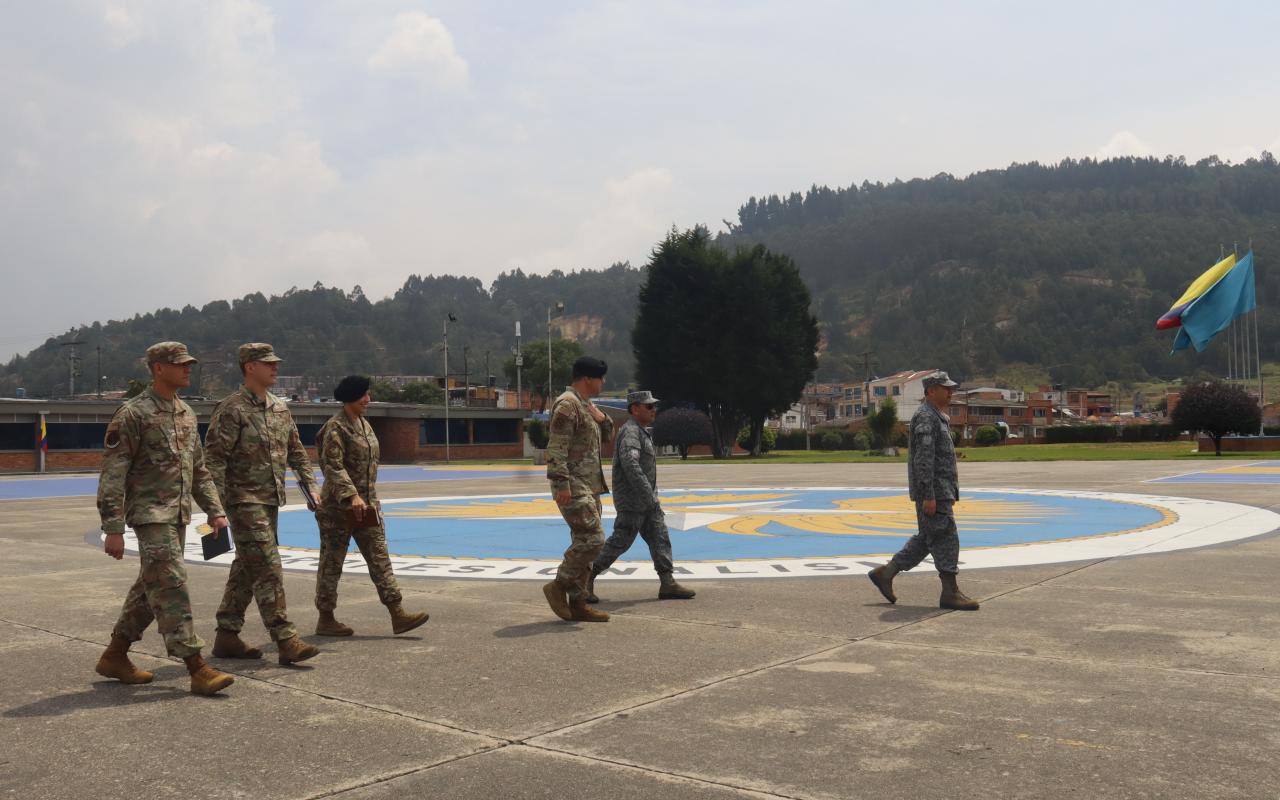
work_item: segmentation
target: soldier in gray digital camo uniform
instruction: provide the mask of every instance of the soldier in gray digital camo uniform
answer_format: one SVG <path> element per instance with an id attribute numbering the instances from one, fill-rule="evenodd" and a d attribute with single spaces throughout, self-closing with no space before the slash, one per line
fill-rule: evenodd
<path id="1" fill-rule="evenodd" d="M 213 669 L 201 658 L 202 640 L 195 634 L 184 561 L 185 533 L 191 518 L 192 498 L 208 514 L 210 527 L 226 526 L 226 518 L 200 448 L 195 412 L 176 395 L 178 390 L 190 384 L 191 365 L 197 362 L 180 342 L 160 342 L 147 349 L 146 360 L 153 381 L 146 391 L 124 402 L 108 424 L 96 503 L 105 535 L 104 552 L 118 560 L 123 557 L 126 522 L 136 534 L 140 559 L 139 575 L 129 591 L 107 648 L 96 665 L 98 674 L 129 684 L 150 683 L 155 674 L 137 668 L 126 655 L 132 642 L 138 641 L 152 621 L 156 622 L 168 653 L 185 661 L 191 678 L 191 692 L 210 696 L 233 683 L 233 677 Z"/>
<path id="2" fill-rule="evenodd" d="M 236 555 L 230 568 L 222 601 L 217 613 L 218 628 L 212 655 L 225 658 L 261 658 L 262 650 L 246 646 L 240 637 L 246 609 L 255 600 L 263 623 L 277 645 L 279 662 L 285 665 L 309 659 L 319 653 L 318 648 L 301 640 L 294 624 L 288 618 L 282 566 L 277 543 L 278 509 L 285 504 L 285 469 L 291 467 L 300 484 L 315 495 L 317 486 L 312 467 L 287 404 L 267 390 L 276 383 L 280 358 L 269 343 L 246 343 L 238 349 L 238 358 L 244 386 L 221 401 L 213 410 L 205 442 L 205 459 L 229 516 Z"/>
<path id="3" fill-rule="evenodd" d="M 553 402 L 550 413 L 550 432 L 547 450 L 547 473 L 554 499 L 570 529 L 571 542 L 558 569 L 556 579 L 544 585 L 543 593 L 554 614 L 567 621 L 608 622 L 609 614 L 587 606 L 588 585 L 592 564 L 604 545 L 600 496 L 607 491 L 601 461 L 601 447 L 613 434 L 613 422 L 590 401 L 602 391 L 607 364 L 599 359 L 584 356 L 573 363 L 571 386 Z"/>
<path id="4" fill-rule="evenodd" d="M 612 492 L 616 516 L 613 532 L 593 565 L 588 587 L 588 603 L 599 602 L 594 590 L 595 578 L 611 566 L 615 560 L 629 549 L 639 534 L 647 544 L 660 582 L 659 599 L 691 599 L 696 592 L 677 583 L 673 576 L 672 548 L 662 508 L 657 493 L 656 453 L 649 428 L 655 419 L 657 401 L 648 390 L 628 393 L 628 411 L 631 416 L 623 425 L 616 436 L 612 469 L 613 487 Z"/>
<path id="5" fill-rule="evenodd" d="M 924 378 L 925 399 L 911 420 L 908 462 L 910 500 L 915 501 L 918 531 L 888 563 L 872 570 L 868 576 L 889 603 L 897 602 L 891 582 L 898 572 L 912 569 L 928 555 L 932 556 L 942 584 L 939 604 L 941 608 L 960 610 L 978 610 L 979 604 L 962 593 L 957 585 L 959 542 L 953 507 L 959 499 L 957 463 L 947 412 L 956 385 L 945 372 L 936 372 Z"/>

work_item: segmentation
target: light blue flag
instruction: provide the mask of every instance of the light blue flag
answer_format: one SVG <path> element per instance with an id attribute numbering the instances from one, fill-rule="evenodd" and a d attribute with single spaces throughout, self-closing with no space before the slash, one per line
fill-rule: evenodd
<path id="1" fill-rule="evenodd" d="M 1204 351 L 1215 335 L 1227 328 L 1235 318 L 1256 308 L 1254 264 L 1253 252 L 1251 251 L 1215 284 L 1186 308 L 1181 317 L 1182 323 L 1173 346 L 1174 352 L 1194 346 L 1197 351 Z"/>

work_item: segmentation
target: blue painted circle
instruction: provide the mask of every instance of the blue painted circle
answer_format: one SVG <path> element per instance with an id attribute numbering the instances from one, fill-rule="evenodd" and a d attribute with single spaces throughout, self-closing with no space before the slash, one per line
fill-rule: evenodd
<path id="1" fill-rule="evenodd" d="M 740 489 L 736 490 L 673 490 L 661 492 L 677 560 L 721 560 L 855 556 L 895 552 L 915 530 L 915 511 L 903 492 L 880 489 Z M 392 554 L 446 558 L 559 560 L 569 542 L 567 527 L 547 495 L 383 502 L 389 549 Z M 1172 519 L 1169 511 L 1143 504 L 1098 498 L 988 491 L 968 493 L 955 508 L 962 547 L 997 547 L 1122 533 L 1159 525 Z M 313 515 L 301 509 L 283 512 L 278 523 L 281 546 L 310 550 L 318 547 L 316 524 Z M 639 539 L 624 559 L 647 560 L 645 545 Z M 606 495 L 605 534 L 611 533 L 614 521 Z"/>

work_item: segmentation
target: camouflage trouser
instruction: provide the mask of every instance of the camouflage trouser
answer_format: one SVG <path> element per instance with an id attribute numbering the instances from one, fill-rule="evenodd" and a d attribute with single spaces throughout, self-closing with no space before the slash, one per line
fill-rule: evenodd
<path id="1" fill-rule="evenodd" d="M 315 605 L 321 611 L 332 611 L 336 608 L 338 583 L 341 577 L 350 542 L 353 537 L 367 565 L 370 577 L 376 588 L 381 602 L 385 605 L 399 604 L 402 599 L 388 554 L 384 525 L 380 524 L 375 527 L 353 530 L 346 527 L 340 513 L 329 513 L 323 510 L 316 514 L 320 532 L 321 552 L 316 584 Z M 374 505 L 381 519 L 380 504 Z"/>
<path id="2" fill-rule="evenodd" d="M 938 501 L 935 515 L 929 516 L 923 510 L 922 503 L 916 502 L 918 530 L 892 559 L 899 570 L 906 571 L 918 565 L 926 555 L 931 555 L 937 571 L 944 574 L 958 574 L 959 541 L 952 501 Z"/>
<path id="3" fill-rule="evenodd" d="M 646 512 L 631 512 L 618 510 L 612 535 L 607 539 L 600 554 L 594 561 L 593 570 L 597 573 L 601 573 L 630 548 L 638 533 L 647 544 L 656 572 L 660 575 L 673 573 L 672 549 L 664 514 L 660 506 Z"/>
<path id="4" fill-rule="evenodd" d="M 127 595 L 113 633 L 134 642 L 140 640 L 144 631 L 154 619 L 165 642 L 167 652 L 172 656 L 183 658 L 199 654 L 204 644 L 194 631 L 183 553 L 185 542 L 185 526 L 161 523 L 137 525 L 133 528 L 138 541 L 141 562 L 139 575 Z"/>
<path id="5" fill-rule="evenodd" d="M 557 579 L 566 590 L 570 601 L 585 597 L 587 582 L 590 576 L 593 561 L 603 548 L 605 538 L 601 524 L 601 504 L 598 496 L 592 495 L 575 496 L 569 505 L 560 507 L 561 514 L 571 528 L 571 545 L 566 551 L 557 572 Z"/>
<path id="6" fill-rule="evenodd" d="M 277 525 L 278 507 L 248 503 L 229 506 L 228 515 L 236 551 L 217 616 L 218 628 L 239 633 L 243 628 L 245 612 L 251 600 L 255 600 L 264 625 L 275 642 L 285 640 L 298 635 L 295 626 L 288 619 L 282 567 L 277 547 Z"/>

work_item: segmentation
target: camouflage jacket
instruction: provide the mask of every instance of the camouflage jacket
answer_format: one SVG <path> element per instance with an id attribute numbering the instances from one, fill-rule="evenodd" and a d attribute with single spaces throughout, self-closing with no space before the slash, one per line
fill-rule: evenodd
<path id="1" fill-rule="evenodd" d="M 614 505 L 617 510 L 641 513 L 650 511 L 659 505 L 656 489 L 656 454 L 651 435 L 632 417 L 624 423 L 618 432 L 614 450 L 612 476 Z"/>
<path id="2" fill-rule="evenodd" d="M 210 474 L 206 467 L 199 441 L 196 415 L 182 399 L 166 400 L 150 389 L 122 404 L 108 425 L 104 443 L 105 449 L 97 495 L 97 503 L 103 531 L 110 534 L 123 533 L 126 525 L 158 523 L 189 524 L 192 497 L 209 516 L 222 516 L 224 512 Z"/>
<path id="3" fill-rule="evenodd" d="M 954 501 L 959 499 L 959 492 L 956 455 L 947 417 L 925 401 L 911 419 L 908 457 L 909 491 L 910 499 L 919 502 L 928 500 Z"/>
<path id="4" fill-rule="evenodd" d="M 224 505 L 249 503 L 277 506 L 285 505 L 285 466 L 292 468 L 299 481 L 314 493 L 317 487 L 311 464 L 287 404 L 269 392 L 262 401 L 244 386 L 224 399 L 214 409 L 205 439 L 205 461 Z"/>
<path id="5" fill-rule="evenodd" d="M 358 493 L 370 506 L 377 501 L 376 483 L 380 451 L 379 442 L 367 420 L 362 417 L 352 421 L 344 411 L 340 411 L 325 423 L 317 437 L 320 465 L 324 476 L 323 497 L 326 508 L 349 507 L 353 497 Z"/>
<path id="6" fill-rule="evenodd" d="M 547 474 L 553 493 L 569 489 L 573 496 L 599 495 L 608 491 L 604 478 L 601 460 L 601 445 L 612 437 L 613 423 L 606 415 L 604 423 L 597 424 L 588 410 L 588 402 L 570 387 L 553 402 L 550 415 L 550 432 L 547 450 Z"/>

